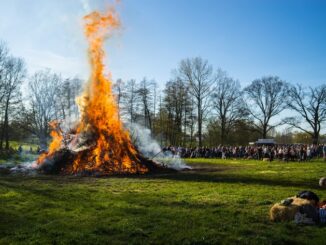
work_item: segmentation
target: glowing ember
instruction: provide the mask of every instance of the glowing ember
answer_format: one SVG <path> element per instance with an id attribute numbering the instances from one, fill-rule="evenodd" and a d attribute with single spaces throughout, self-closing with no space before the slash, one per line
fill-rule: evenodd
<path id="1" fill-rule="evenodd" d="M 139 160 L 139 156 L 131 141 L 129 134 L 124 128 L 118 116 L 118 110 L 111 87 L 112 83 L 110 77 L 104 76 L 104 65 L 103 61 L 105 54 L 103 47 L 104 40 L 111 31 L 119 27 L 120 23 L 114 10 L 112 8 L 106 15 L 102 15 L 98 12 L 94 12 L 84 17 L 85 23 L 85 34 L 89 43 L 89 56 L 92 69 L 90 79 L 82 96 L 78 100 L 81 113 L 81 119 L 77 126 L 74 136 L 66 142 L 65 138 L 56 122 L 52 123 L 53 130 L 51 134 L 53 140 L 49 148 L 49 152 L 40 156 L 37 163 L 42 164 L 52 157 L 58 152 L 68 145 L 77 144 L 76 142 L 86 138 L 87 143 L 87 147 L 75 150 L 73 156 L 68 159 L 73 162 L 63 168 L 62 172 L 75 173 L 83 171 L 94 171 L 104 173 L 145 173 L 149 169 Z"/>

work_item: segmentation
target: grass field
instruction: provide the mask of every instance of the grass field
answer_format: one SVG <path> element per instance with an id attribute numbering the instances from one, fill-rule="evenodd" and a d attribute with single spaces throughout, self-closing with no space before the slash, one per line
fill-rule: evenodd
<path id="1" fill-rule="evenodd" d="M 10 141 L 9 144 L 10 142 L 10 147 L 15 148 L 13 149 L 18 149 L 19 146 L 22 146 L 22 149 L 25 151 L 29 151 L 31 146 L 33 150 L 36 150 L 38 146 L 37 144 L 24 142 L 20 141 Z"/>
<path id="2" fill-rule="evenodd" d="M 0 244 L 105 244 L 149 244 L 214 244 L 218 243 L 227 244 L 326 244 L 326 227 L 314 226 L 299 226 L 292 223 L 271 223 L 268 218 L 268 211 L 272 204 L 305 189 L 314 191 L 322 198 L 326 198 L 326 191 L 318 188 L 318 179 L 326 174 L 326 162 L 319 161 L 305 163 L 259 162 L 255 161 L 194 159 L 186 161 L 195 168 L 190 171 L 169 174 L 103 178 L 60 176 L 24 176 L 0 175 Z"/>

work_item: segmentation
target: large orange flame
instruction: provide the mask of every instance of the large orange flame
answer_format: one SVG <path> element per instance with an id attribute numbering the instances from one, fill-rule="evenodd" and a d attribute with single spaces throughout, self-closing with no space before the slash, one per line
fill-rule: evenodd
<path id="1" fill-rule="evenodd" d="M 104 62 L 105 52 L 103 48 L 103 44 L 106 38 L 112 31 L 120 26 L 120 22 L 115 11 L 111 8 L 104 16 L 97 12 L 93 12 L 84 17 L 85 23 L 85 32 L 89 45 L 89 55 L 91 68 L 91 76 L 82 96 L 78 98 L 81 114 L 81 119 L 77 127 L 77 135 L 90 135 L 95 144 L 89 150 L 78 153 L 74 160 L 70 171 L 75 172 L 86 170 L 93 170 L 108 173 L 142 173 L 147 172 L 147 168 L 141 165 L 137 157 L 137 153 L 131 141 L 128 131 L 125 130 L 119 118 L 118 113 L 119 113 L 114 96 L 112 92 L 112 83 L 110 77 L 104 76 Z M 48 154 L 39 158 L 38 162 L 41 163 L 50 155 L 62 147 L 63 135 L 55 129 L 52 133 L 53 140 L 50 146 Z"/>
<path id="2" fill-rule="evenodd" d="M 52 138 L 52 142 L 50 143 L 48 152 L 47 154 L 43 154 L 38 158 L 37 163 L 41 163 L 45 160 L 48 155 L 51 155 L 57 151 L 61 146 L 64 139 L 63 138 L 62 131 L 61 133 L 59 122 L 55 120 L 50 123 L 50 128 L 51 126 L 52 130 L 50 134 Z"/>

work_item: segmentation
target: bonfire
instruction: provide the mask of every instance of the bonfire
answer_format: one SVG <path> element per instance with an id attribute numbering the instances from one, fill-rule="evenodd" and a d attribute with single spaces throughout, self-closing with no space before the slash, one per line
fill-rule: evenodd
<path id="1" fill-rule="evenodd" d="M 103 46 L 105 40 L 111 32 L 120 26 L 120 22 L 115 11 L 111 8 L 107 13 L 103 15 L 98 12 L 94 12 L 84 17 L 85 24 L 84 29 L 89 46 L 89 57 L 91 68 L 91 74 L 88 82 L 81 96 L 77 100 L 80 111 L 80 118 L 75 127 L 68 132 L 63 132 L 59 121 L 55 121 L 51 123 L 52 130 L 51 134 L 52 138 L 48 152 L 41 155 L 37 161 L 40 169 L 47 173 L 53 173 L 76 174 L 78 173 L 87 174 L 124 174 L 145 173 L 163 168 L 158 164 L 144 157 L 140 154 L 132 143 L 129 133 L 124 127 L 119 117 L 119 113 L 115 98 L 112 92 L 112 82 L 110 76 L 103 75 L 105 68 L 104 64 L 105 52 Z"/>

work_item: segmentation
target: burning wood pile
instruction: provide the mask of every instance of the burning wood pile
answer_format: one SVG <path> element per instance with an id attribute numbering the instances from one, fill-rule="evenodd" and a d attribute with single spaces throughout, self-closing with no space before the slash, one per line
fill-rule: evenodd
<path id="1" fill-rule="evenodd" d="M 102 15 L 98 12 L 94 12 L 84 17 L 85 25 L 85 32 L 89 45 L 89 56 L 91 67 L 91 75 L 83 93 L 77 100 L 80 110 L 81 116 L 79 121 L 74 129 L 67 133 L 63 133 L 58 122 L 53 122 L 51 135 L 53 139 L 49 147 L 49 151 L 41 155 L 37 161 L 39 165 L 39 169 L 45 173 L 82 174 L 86 175 L 93 174 L 98 174 L 102 175 L 111 174 L 126 174 L 154 172 L 166 169 L 153 161 L 145 158 L 138 152 L 132 143 L 128 131 L 124 128 L 122 123 L 119 118 L 119 113 L 111 87 L 112 84 L 110 76 L 104 76 L 104 64 L 103 60 L 105 56 L 103 45 L 105 39 L 112 31 L 121 25 L 114 10 L 112 8 L 106 15 Z"/>

